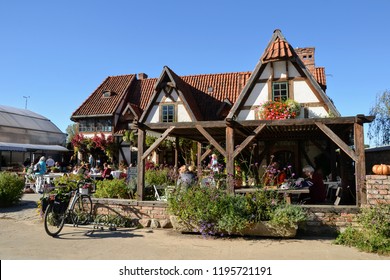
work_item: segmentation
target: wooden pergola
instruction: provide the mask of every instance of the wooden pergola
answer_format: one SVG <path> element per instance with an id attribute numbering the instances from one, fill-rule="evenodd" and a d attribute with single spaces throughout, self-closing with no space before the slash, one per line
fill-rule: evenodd
<path id="1" fill-rule="evenodd" d="M 351 117 L 322 118 L 275 120 L 262 120 L 238 121 L 231 119 L 220 121 L 182 122 L 160 123 L 142 123 L 136 122 L 131 125 L 133 129 L 138 129 L 138 162 L 137 167 L 138 175 L 137 180 L 139 199 L 144 199 L 145 175 L 145 161 L 148 157 L 168 136 L 178 138 L 182 137 L 198 142 L 198 150 L 197 157 L 198 173 L 201 169 L 201 163 L 211 152 L 210 148 L 202 153 L 202 143 L 209 143 L 225 158 L 227 174 L 234 174 L 234 160 L 249 144 L 255 141 L 264 141 L 266 149 L 261 153 L 265 155 L 272 144 L 278 141 L 294 141 L 299 145 L 305 141 L 310 141 L 321 149 L 325 149 L 319 143 L 324 140 L 331 144 L 336 149 L 340 149 L 354 164 L 355 168 L 354 172 L 358 204 L 365 203 L 363 194 L 365 191 L 364 180 L 366 172 L 365 167 L 364 136 L 363 124 L 372 122 L 375 117 L 362 115 Z M 149 149 L 145 149 L 145 135 L 148 130 L 162 134 Z M 227 176 L 228 191 L 234 192 L 234 182 L 231 176 Z M 298 156 L 307 156 L 301 151 Z"/>

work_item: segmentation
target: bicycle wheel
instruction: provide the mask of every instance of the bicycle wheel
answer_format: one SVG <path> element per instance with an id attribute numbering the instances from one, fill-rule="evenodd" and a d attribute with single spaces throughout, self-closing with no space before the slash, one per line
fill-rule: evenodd
<path id="1" fill-rule="evenodd" d="M 72 219 L 74 224 L 77 225 L 84 225 L 88 223 L 89 222 L 92 215 L 92 201 L 89 195 L 79 195 L 73 205 L 72 210 Z"/>
<path id="2" fill-rule="evenodd" d="M 53 204 L 57 202 L 52 202 L 54 203 L 50 203 L 46 209 L 44 217 L 44 225 L 46 233 L 51 236 L 54 237 L 58 235 L 62 229 L 64 225 L 66 216 L 65 212 L 60 211 L 62 212 L 57 211 L 55 205 Z"/>

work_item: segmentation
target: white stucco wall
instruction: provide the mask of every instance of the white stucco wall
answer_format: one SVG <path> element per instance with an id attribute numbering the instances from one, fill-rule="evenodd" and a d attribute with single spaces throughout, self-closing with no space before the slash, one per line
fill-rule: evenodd
<path id="1" fill-rule="evenodd" d="M 310 88 L 306 82 L 307 81 L 294 81 L 293 87 L 294 87 L 294 100 L 300 103 L 319 102 L 318 98 L 315 95 Z"/>
<path id="2" fill-rule="evenodd" d="M 153 106 L 147 118 L 146 122 L 152 123 L 156 123 L 160 122 L 160 105 L 166 103 L 175 104 L 176 108 L 175 113 L 177 113 L 176 120 L 178 122 L 188 122 L 192 121 L 189 114 L 186 109 L 183 103 L 181 103 L 181 100 L 178 93 L 174 88 L 172 92 L 171 92 L 170 96 L 165 96 L 165 91 L 161 90 L 157 97 L 156 102 L 157 104 L 153 105 Z"/>

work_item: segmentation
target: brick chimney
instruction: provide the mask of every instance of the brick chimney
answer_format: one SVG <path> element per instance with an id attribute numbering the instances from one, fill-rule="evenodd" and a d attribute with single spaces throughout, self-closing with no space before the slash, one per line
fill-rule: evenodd
<path id="1" fill-rule="evenodd" d="M 301 60 L 312 74 L 315 70 L 315 48 L 313 47 L 308 47 L 304 48 L 296 48 L 295 51 Z"/>
<path id="2" fill-rule="evenodd" d="M 138 80 L 141 80 L 149 78 L 148 77 L 148 75 L 144 73 L 139 73 L 138 76 Z"/>

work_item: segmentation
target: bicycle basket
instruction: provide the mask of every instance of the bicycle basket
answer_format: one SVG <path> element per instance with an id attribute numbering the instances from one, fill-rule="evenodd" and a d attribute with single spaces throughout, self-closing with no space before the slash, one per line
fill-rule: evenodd
<path id="1" fill-rule="evenodd" d="M 63 213 L 65 212 L 67 208 L 69 203 L 69 199 L 66 199 L 66 197 L 58 195 L 56 195 L 52 201 L 53 205 L 53 212 L 56 213 Z"/>

